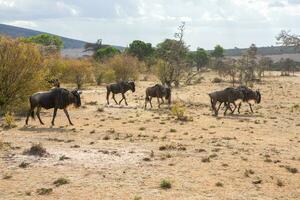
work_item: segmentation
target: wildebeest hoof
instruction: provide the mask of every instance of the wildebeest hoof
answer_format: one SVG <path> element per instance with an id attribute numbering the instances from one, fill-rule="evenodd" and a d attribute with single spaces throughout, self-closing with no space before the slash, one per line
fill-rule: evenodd
<path id="1" fill-rule="evenodd" d="M 75 124 L 71 123 L 69 124 L 72 126 Z"/>

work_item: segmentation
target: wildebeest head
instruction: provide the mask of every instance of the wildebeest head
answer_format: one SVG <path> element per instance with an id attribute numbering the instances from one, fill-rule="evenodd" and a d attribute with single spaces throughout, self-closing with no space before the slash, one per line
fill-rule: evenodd
<path id="1" fill-rule="evenodd" d="M 54 87 L 60 88 L 58 87 L 60 87 L 60 83 L 58 79 L 50 79 L 52 80 L 48 80 L 48 83 L 52 85 Z"/>
<path id="2" fill-rule="evenodd" d="M 258 103 L 258 105 L 261 101 L 261 95 L 259 90 L 258 90 L 254 93 L 256 93 L 256 103 Z"/>
<path id="3" fill-rule="evenodd" d="M 80 97 L 81 91 L 80 91 L 77 89 L 74 90 L 70 92 L 73 94 L 74 98 L 74 102 L 72 103 L 76 106 L 74 107 L 80 107 L 81 105 L 81 98 Z"/>
<path id="4" fill-rule="evenodd" d="M 128 83 L 131 91 L 134 92 L 135 92 L 135 85 L 134 81 L 129 81 Z"/>

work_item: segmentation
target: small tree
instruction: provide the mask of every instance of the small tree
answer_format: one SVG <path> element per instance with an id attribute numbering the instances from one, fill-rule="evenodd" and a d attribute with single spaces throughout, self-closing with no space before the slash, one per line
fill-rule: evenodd
<path id="1" fill-rule="evenodd" d="M 62 49 L 64 45 L 62 40 L 59 36 L 47 34 L 42 34 L 34 36 L 30 37 L 21 39 L 26 42 L 30 42 L 42 45 L 45 48 L 41 49 L 45 52 L 43 53 L 46 54 L 52 53 L 56 51 L 58 51 Z"/>
<path id="2" fill-rule="evenodd" d="M 71 60 L 66 60 L 67 69 L 65 71 L 62 77 L 63 77 L 63 81 L 70 83 L 75 83 L 78 89 L 81 89 L 84 83 L 86 83 L 92 81 L 92 72 L 93 68 L 92 64 L 89 60 L 85 59 L 79 60 L 73 59 L 69 59 Z"/>
<path id="3" fill-rule="evenodd" d="M 105 47 L 107 48 L 102 48 L 98 49 L 94 55 L 95 60 L 99 61 L 103 61 L 102 62 L 107 59 L 112 57 L 117 54 L 120 54 L 121 53 L 120 50 L 117 49 L 113 47 Z"/>
<path id="4" fill-rule="evenodd" d="M 207 52 L 203 49 L 201 48 L 197 48 L 197 51 L 188 53 L 188 58 L 191 62 L 192 66 L 196 65 L 197 71 L 199 71 L 199 70 L 207 65 L 209 61 L 209 57 Z"/>
<path id="5" fill-rule="evenodd" d="M 281 75 L 285 76 L 289 76 L 291 71 L 293 72 L 293 76 L 294 75 L 295 67 L 296 66 L 294 60 L 293 60 L 289 58 L 285 58 L 287 59 L 282 59 L 279 61 L 281 69 Z"/>
<path id="6" fill-rule="evenodd" d="M 239 71 L 239 67 L 240 67 L 237 61 L 238 60 L 232 59 L 226 59 L 224 63 L 224 74 L 225 76 L 229 76 L 231 79 L 231 80 L 234 88 L 236 81 Z"/>
<path id="7" fill-rule="evenodd" d="M 130 55 L 135 56 L 141 61 L 145 61 L 145 59 L 153 54 L 154 50 L 151 43 L 146 43 L 142 41 L 138 40 L 134 40 L 130 45 L 129 43 L 129 49 L 128 47 L 127 51 Z"/>
<path id="8" fill-rule="evenodd" d="M 270 70 L 273 63 L 273 60 L 271 58 L 267 57 L 262 57 L 259 59 L 257 72 L 260 80 L 263 75 L 264 77 L 264 73 L 266 70 Z"/>
<path id="9" fill-rule="evenodd" d="M 114 72 L 115 76 L 115 80 L 118 81 L 127 80 L 131 79 L 135 80 L 138 78 L 139 72 L 143 70 L 144 68 L 144 63 L 138 61 L 138 59 L 129 55 L 128 55 L 118 54 L 120 55 L 115 55 L 115 56 L 108 59 L 104 64 L 107 70 L 108 69 L 112 69 Z"/>
<path id="10" fill-rule="evenodd" d="M 223 76 L 224 74 L 224 64 L 223 60 L 224 56 L 224 50 L 222 46 L 218 45 L 217 44 L 214 48 L 214 49 L 211 53 L 212 60 L 211 61 L 212 68 L 216 70 L 220 76 Z"/>
<path id="11" fill-rule="evenodd" d="M 169 70 L 165 73 L 168 74 L 167 76 L 163 75 L 159 75 L 160 78 L 168 78 L 164 80 L 161 80 L 162 82 L 168 84 L 170 87 L 173 82 L 175 84 L 175 88 L 179 86 L 180 79 L 182 78 L 187 66 L 187 62 L 186 60 L 188 49 L 183 40 L 184 31 L 185 23 L 183 22 L 178 28 L 178 32 L 174 34 L 176 39 L 167 39 L 163 42 L 157 45 L 156 53 L 158 57 L 159 58 L 165 61 L 163 65 L 168 65 L 163 69 Z M 159 61 L 158 64 L 160 65 L 163 63 Z"/>

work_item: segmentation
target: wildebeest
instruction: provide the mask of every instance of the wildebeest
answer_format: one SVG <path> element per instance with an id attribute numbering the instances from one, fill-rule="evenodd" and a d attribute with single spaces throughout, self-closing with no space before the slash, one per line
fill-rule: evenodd
<path id="1" fill-rule="evenodd" d="M 240 86 L 236 88 L 241 91 L 242 93 L 243 91 L 244 99 L 243 97 L 243 102 L 247 102 L 249 105 L 251 111 L 253 114 L 252 104 L 257 103 L 258 105 L 261 101 L 261 95 L 259 90 L 254 91 L 251 89 L 245 86 Z M 238 113 L 240 113 L 240 109 L 242 102 L 240 102 L 238 108 Z"/>
<path id="2" fill-rule="evenodd" d="M 214 111 L 216 116 L 218 115 L 218 112 L 220 108 L 223 103 L 225 104 L 225 110 L 224 115 L 226 115 L 227 110 L 230 109 L 230 103 L 232 103 L 235 107 L 233 111 L 231 112 L 233 113 L 237 107 L 236 103 L 238 103 L 242 101 L 244 97 L 243 92 L 237 89 L 230 87 L 226 88 L 225 90 L 213 92 L 208 94 L 210 98 L 211 102 L 211 106 L 213 111 Z M 220 103 L 217 109 L 216 110 L 216 105 L 218 101 Z"/>
<path id="3" fill-rule="evenodd" d="M 52 79 L 47 81 L 51 86 L 59 88 L 60 87 L 60 83 L 58 79 Z"/>
<path id="4" fill-rule="evenodd" d="M 160 84 L 157 84 L 151 87 L 149 87 L 146 89 L 145 106 L 145 110 L 147 106 L 148 101 L 149 103 L 150 101 L 150 105 L 152 109 L 152 102 L 151 104 L 152 97 L 157 97 L 158 105 L 159 109 L 161 104 L 159 100 L 160 99 L 162 99 L 162 103 L 164 103 L 163 97 L 165 97 L 166 101 L 167 99 L 168 101 L 169 106 L 171 103 L 171 91 L 170 87 L 164 86 Z"/>
<path id="5" fill-rule="evenodd" d="M 116 83 L 108 85 L 107 84 L 106 90 L 107 88 L 107 95 L 106 97 L 108 106 L 109 104 L 109 98 L 111 91 L 112 93 L 112 97 L 116 104 L 118 104 L 119 104 L 124 100 L 125 100 L 125 104 L 128 105 L 126 99 L 125 94 L 128 90 L 132 90 L 130 91 L 135 92 L 135 83 L 132 81 L 123 81 Z M 122 94 L 122 99 L 117 103 L 117 102 L 115 98 L 115 94 L 117 94 L 120 93 Z"/>
<path id="6" fill-rule="evenodd" d="M 41 119 L 40 116 L 40 112 L 41 108 L 49 109 L 54 108 L 53 116 L 52 121 L 52 125 L 54 125 L 54 122 L 56 115 L 58 109 L 63 109 L 65 114 L 67 117 L 70 124 L 71 125 L 73 125 L 71 121 L 66 107 L 74 103 L 75 107 L 80 107 L 81 103 L 80 92 L 76 89 L 72 91 L 68 91 L 67 89 L 61 88 L 54 88 L 49 91 L 45 92 L 39 92 L 32 95 L 29 99 L 30 105 L 30 109 L 27 115 L 26 121 L 26 125 L 28 125 L 28 121 L 30 114 L 33 119 L 34 117 L 34 110 L 37 106 L 37 109 L 36 114 L 41 124 L 44 124 Z"/>

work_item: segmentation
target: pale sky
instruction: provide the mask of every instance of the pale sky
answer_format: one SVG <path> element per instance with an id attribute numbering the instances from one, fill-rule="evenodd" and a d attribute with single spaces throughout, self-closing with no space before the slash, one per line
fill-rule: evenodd
<path id="1" fill-rule="evenodd" d="M 241 47 L 249 47 L 252 42 L 259 46 L 267 46 L 276 45 L 275 36 L 283 29 L 290 30 L 294 33 L 300 33 L 300 0 L 0 0 L 0 23 L 8 24 L 47 32 L 90 42 L 94 42 L 100 38 L 107 44 L 126 46 L 134 40 L 138 39 L 146 42 L 150 42 L 155 45 L 167 38 L 173 38 L 174 33 L 181 21 L 186 21 L 186 29 L 184 39 L 192 50 L 198 47 L 208 49 L 212 49 L 217 43 L 226 48 Z"/>

